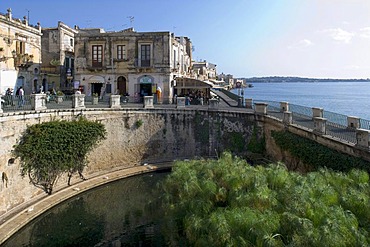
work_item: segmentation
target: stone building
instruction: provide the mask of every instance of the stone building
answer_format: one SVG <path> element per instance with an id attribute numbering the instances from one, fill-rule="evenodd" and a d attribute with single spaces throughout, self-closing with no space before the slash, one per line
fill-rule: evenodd
<path id="1" fill-rule="evenodd" d="M 217 79 L 217 77 L 216 64 L 210 63 L 205 60 L 203 61 L 198 62 L 194 62 L 192 63 L 193 67 L 192 68 L 195 75 L 197 79 L 204 81 L 207 80 L 212 80 Z"/>
<path id="2" fill-rule="evenodd" d="M 138 99 L 142 96 L 149 96 L 153 95 L 156 100 L 167 101 L 171 102 L 174 95 L 175 86 L 177 77 L 186 77 L 191 75 L 192 48 L 192 44 L 189 38 L 185 37 L 175 37 L 171 32 L 137 32 L 130 28 L 121 31 L 113 32 L 106 32 L 102 29 L 79 29 L 75 37 L 75 88 L 79 87 L 82 92 L 88 96 L 93 94 L 97 94 L 101 97 L 107 96 L 111 94 L 117 94 L 134 96 Z"/>
<path id="3" fill-rule="evenodd" d="M 42 44 L 42 61 L 41 68 L 42 84 L 44 91 L 53 90 L 61 90 L 66 91 L 72 87 L 74 68 L 74 43 L 75 35 L 79 32 L 60 21 L 59 21 L 57 27 L 51 28 L 42 28 L 42 33 L 43 35 L 41 40 Z"/>
<path id="4" fill-rule="evenodd" d="M 15 91 L 22 85 L 26 94 L 30 94 L 38 89 L 40 85 L 41 44 L 41 28 L 39 22 L 36 27 L 29 24 L 26 16 L 22 20 L 13 18 L 11 9 L 9 8 L 6 14 L 0 14 L 0 94 L 4 94 L 7 88 L 11 88 Z"/>

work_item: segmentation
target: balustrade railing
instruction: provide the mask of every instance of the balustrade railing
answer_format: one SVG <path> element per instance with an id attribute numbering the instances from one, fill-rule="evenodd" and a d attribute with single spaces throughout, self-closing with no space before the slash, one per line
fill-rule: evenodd
<path id="1" fill-rule="evenodd" d="M 325 134 L 329 135 L 340 140 L 352 143 L 357 143 L 356 130 L 357 127 L 352 127 L 348 116 L 341 114 L 323 110 L 322 118 L 325 119 Z M 289 104 L 289 111 L 292 115 L 292 124 L 298 125 L 310 129 L 315 130 L 313 108 L 294 104 Z M 283 120 L 283 109 L 281 109 L 281 102 L 257 100 L 253 102 L 254 107 L 256 103 L 267 103 L 267 115 L 269 115 L 277 118 Z M 360 123 L 358 127 L 359 128 L 370 130 L 370 121 L 363 119 L 358 119 L 355 117 L 351 117 Z"/>

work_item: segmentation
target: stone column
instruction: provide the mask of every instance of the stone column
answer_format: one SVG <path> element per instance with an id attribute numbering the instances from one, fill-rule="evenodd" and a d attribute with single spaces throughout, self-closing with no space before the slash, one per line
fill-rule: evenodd
<path id="1" fill-rule="evenodd" d="M 321 135 L 325 135 L 326 133 L 326 123 L 327 119 L 319 117 L 314 117 L 314 132 Z"/>
<path id="2" fill-rule="evenodd" d="M 31 105 L 32 109 L 37 111 L 38 110 L 43 110 L 47 109 L 46 104 L 46 94 L 32 94 L 31 97 Z"/>
<path id="3" fill-rule="evenodd" d="M 217 99 L 211 99 L 210 98 L 209 103 L 208 109 L 218 109 L 219 104 L 219 100 Z"/>
<path id="4" fill-rule="evenodd" d="M 238 99 L 238 107 L 243 107 L 243 99 L 244 98 L 240 97 Z"/>
<path id="5" fill-rule="evenodd" d="M 359 148 L 369 149 L 369 133 L 370 131 L 366 129 L 356 129 L 356 139 L 357 141 L 356 146 L 361 147 Z"/>
<path id="6" fill-rule="evenodd" d="M 284 125 L 288 125 L 292 124 L 292 112 L 286 111 L 284 111 L 283 114 L 283 121 Z"/>
<path id="7" fill-rule="evenodd" d="M 153 96 L 144 96 L 144 108 L 154 108 L 153 101 Z"/>
<path id="8" fill-rule="evenodd" d="M 353 116 L 347 116 L 347 126 L 348 128 L 352 128 L 359 129 L 360 127 L 360 118 Z"/>
<path id="9" fill-rule="evenodd" d="M 267 108 L 268 104 L 266 103 L 255 103 L 255 112 L 258 114 L 266 115 L 267 113 Z"/>
<path id="10" fill-rule="evenodd" d="M 245 101 L 245 105 L 247 109 L 252 109 L 253 107 L 253 100 L 249 98 L 246 98 Z"/>
<path id="11" fill-rule="evenodd" d="M 110 95 L 110 108 L 119 109 L 121 108 L 120 99 L 121 96 L 119 95 Z"/>
<path id="12" fill-rule="evenodd" d="M 290 111 L 289 110 L 289 103 L 287 102 L 280 102 L 280 112 Z"/>
<path id="13" fill-rule="evenodd" d="M 84 109 L 85 107 L 85 94 L 73 94 L 72 97 L 72 108 L 77 109 Z"/>
<path id="14" fill-rule="evenodd" d="M 313 107 L 312 110 L 312 117 L 314 118 L 316 117 L 323 118 L 323 108 Z"/>
<path id="15" fill-rule="evenodd" d="M 1 94 L 0 97 L 0 113 L 3 113 L 3 108 L 2 110 L 3 104 L 3 102 L 1 98 Z"/>
<path id="16" fill-rule="evenodd" d="M 176 104 L 176 108 L 184 108 L 185 106 L 185 97 L 177 97 Z"/>

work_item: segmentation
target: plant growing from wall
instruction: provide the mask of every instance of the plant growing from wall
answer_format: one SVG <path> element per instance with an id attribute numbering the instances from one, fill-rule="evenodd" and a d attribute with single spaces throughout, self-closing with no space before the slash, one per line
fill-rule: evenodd
<path id="1" fill-rule="evenodd" d="M 348 171 L 353 168 L 365 170 L 369 172 L 370 170 L 370 163 L 360 158 L 354 157 L 337 151 L 329 148 L 306 138 L 304 138 L 287 131 L 272 131 L 271 134 L 274 139 L 275 143 L 283 150 L 287 151 L 294 157 L 298 158 L 304 163 L 310 165 L 314 168 L 317 169 L 321 167 L 325 167 L 330 168 L 337 171 Z"/>
<path id="2" fill-rule="evenodd" d="M 16 158 L 20 158 L 21 170 L 21 175 L 29 177 L 31 183 L 42 189 L 48 194 L 52 194 L 53 188 L 58 178 L 64 173 L 68 173 L 68 185 L 70 185 L 70 180 L 73 174 L 78 173 L 83 180 L 82 172 L 87 164 L 87 155 L 99 142 L 105 138 L 106 131 L 104 125 L 100 123 L 89 121 L 83 118 L 77 120 L 73 121 L 52 121 L 28 126 L 25 132 L 21 137 L 19 143 L 14 146 L 13 152 Z"/>
<path id="3" fill-rule="evenodd" d="M 143 120 L 140 119 L 136 121 L 135 124 L 136 128 L 140 128 L 143 124 Z"/>

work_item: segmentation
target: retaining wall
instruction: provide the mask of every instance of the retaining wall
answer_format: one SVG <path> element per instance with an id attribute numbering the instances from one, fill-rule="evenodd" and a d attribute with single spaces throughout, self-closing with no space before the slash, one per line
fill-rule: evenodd
<path id="1" fill-rule="evenodd" d="M 231 149 L 235 150 L 241 154 L 246 152 L 246 144 L 252 135 L 254 124 L 254 114 L 248 113 L 209 110 L 149 109 L 95 109 L 73 110 L 45 110 L 45 111 L 4 114 L 0 117 L 0 174 L 6 174 L 0 185 L 0 216 L 19 206 L 31 201 L 45 192 L 29 183 L 28 177 L 21 178 L 19 160 L 12 161 L 13 157 L 11 151 L 28 125 L 54 120 L 73 120 L 82 115 L 90 120 L 99 121 L 105 125 L 107 132 L 107 139 L 101 142 L 89 155 L 89 164 L 84 173 L 88 177 L 114 170 L 141 165 L 147 162 L 154 162 L 171 161 L 177 159 L 200 157 L 214 157 L 224 150 Z M 66 176 L 57 181 L 55 191 L 67 186 Z M 73 178 L 72 183 L 78 181 L 78 176 Z"/>

